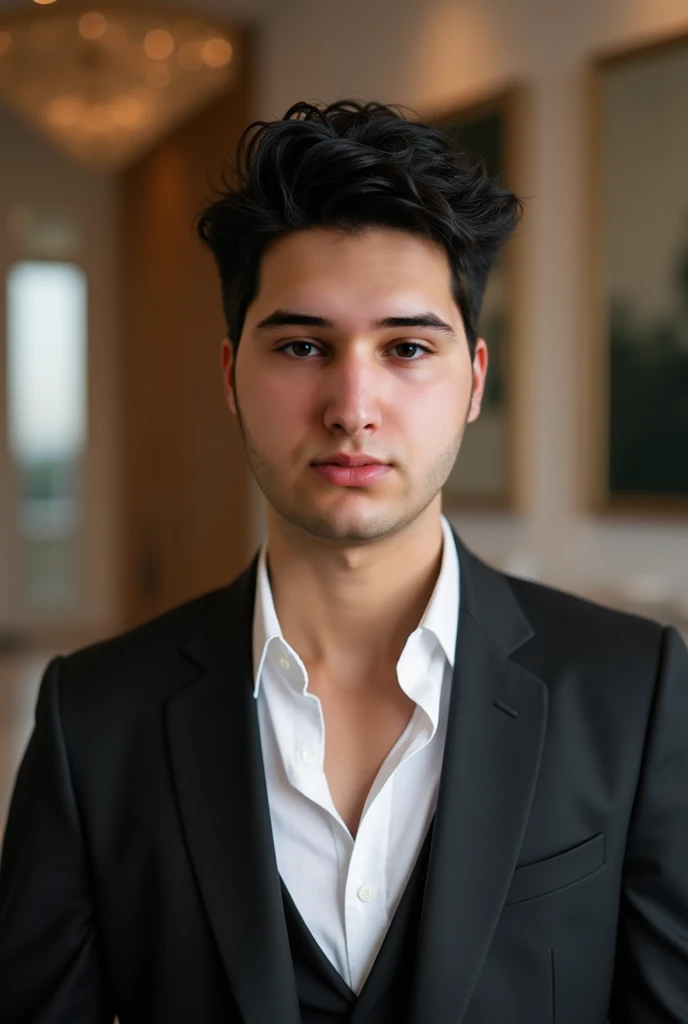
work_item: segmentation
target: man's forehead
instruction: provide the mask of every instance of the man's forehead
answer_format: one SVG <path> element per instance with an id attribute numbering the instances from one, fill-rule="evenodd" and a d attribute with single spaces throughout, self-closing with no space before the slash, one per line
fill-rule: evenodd
<path id="1" fill-rule="evenodd" d="M 322 229 L 310 229 L 277 240 L 265 253 L 259 273 L 251 318 L 256 326 L 270 316 L 275 326 L 286 326 L 286 319 L 279 324 L 276 317 L 280 309 L 330 322 L 310 325 L 334 328 L 340 326 L 373 327 L 395 318 L 434 315 L 438 321 L 451 324 L 455 329 L 462 323 L 462 316 L 455 303 L 448 261 L 440 246 L 440 253 L 427 251 L 430 259 L 414 258 L 400 248 L 399 232 L 389 231 L 382 247 L 352 250 L 345 258 L 341 250 L 323 254 L 323 245 L 317 242 L 311 244 L 311 236 Z M 298 249 L 298 236 L 309 236 Z M 412 244 L 417 240 L 410 236 Z"/>

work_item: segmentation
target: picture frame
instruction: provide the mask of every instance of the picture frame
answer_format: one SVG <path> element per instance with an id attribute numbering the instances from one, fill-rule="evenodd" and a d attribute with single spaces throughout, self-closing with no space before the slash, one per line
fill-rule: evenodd
<path id="1" fill-rule="evenodd" d="M 588 66 L 588 238 L 585 246 L 587 305 L 587 353 L 582 415 L 586 434 L 585 463 L 587 506 L 594 514 L 639 517 L 688 518 L 688 120 L 685 116 L 685 97 L 688 93 L 688 33 L 597 55 Z"/>
<path id="2" fill-rule="evenodd" d="M 527 504 L 528 487 L 527 446 L 527 424 L 523 415 L 525 405 L 528 327 L 526 307 L 529 227 L 522 221 L 497 258 L 488 280 L 480 316 L 479 333 L 487 342 L 489 359 L 486 389 L 480 416 L 466 428 L 458 457 L 443 490 L 443 509 L 448 512 L 475 511 L 516 512 Z M 528 88 L 521 83 L 509 85 L 493 94 L 435 112 L 425 118 L 426 122 L 449 132 L 451 138 L 472 155 L 485 161 L 488 171 L 522 198 L 527 192 L 530 116 L 530 100 Z"/>

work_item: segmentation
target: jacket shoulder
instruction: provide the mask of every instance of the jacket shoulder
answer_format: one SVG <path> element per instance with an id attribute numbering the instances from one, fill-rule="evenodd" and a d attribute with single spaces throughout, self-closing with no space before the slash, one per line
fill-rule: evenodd
<path id="1" fill-rule="evenodd" d="M 87 692 L 102 699 L 109 690 L 121 701 L 132 688 L 140 693 L 143 687 L 148 694 L 158 690 L 162 696 L 175 690 L 199 670 L 180 652 L 182 647 L 204 618 L 221 600 L 229 588 L 230 584 L 196 597 L 132 628 L 100 641 L 75 650 L 61 657 L 60 677 L 62 693 L 72 700 L 78 698 L 80 704 Z"/>
<path id="2" fill-rule="evenodd" d="M 508 583 L 536 633 L 547 635 L 550 644 L 566 648 L 572 645 L 580 648 L 581 642 L 600 652 L 609 647 L 631 651 L 646 651 L 656 655 L 665 627 L 662 623 L 645 616 L 605 605 L 594 600 L 545 584 L 505 574 Z"/>

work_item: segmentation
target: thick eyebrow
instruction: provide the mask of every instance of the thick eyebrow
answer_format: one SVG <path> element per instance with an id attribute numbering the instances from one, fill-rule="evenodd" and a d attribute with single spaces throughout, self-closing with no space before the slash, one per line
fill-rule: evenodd
<path id="1" fill-rule="evenodd" d="M 255 334 L 288 326 L 325 328 L 335 328 L 334 322 L 327 318 L 299 313 L 283 309 L 278 309 L 258 323 L 254 329 Z M 382 318 L 371 323 L 371 328 L 375 330 L 405 327 L 409 328 L 418 327 L 439 330 L 456 340 L 457 336 L 454 328 L 434 313 L 430 312 L 425 312 L 413 316 L 391 317 Z"/>

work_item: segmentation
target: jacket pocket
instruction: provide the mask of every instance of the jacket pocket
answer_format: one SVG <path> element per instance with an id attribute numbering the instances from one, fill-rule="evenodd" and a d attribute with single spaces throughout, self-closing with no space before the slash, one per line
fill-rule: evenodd
<path id="1" fill-rule="evenodd" d="M 599 869 L 605 862 L 604 834 L 600 833 L 569 850 L 532 864 L 516 868 L 504 905 L 520 902 L 550 893 L 582 879 Z"/>

